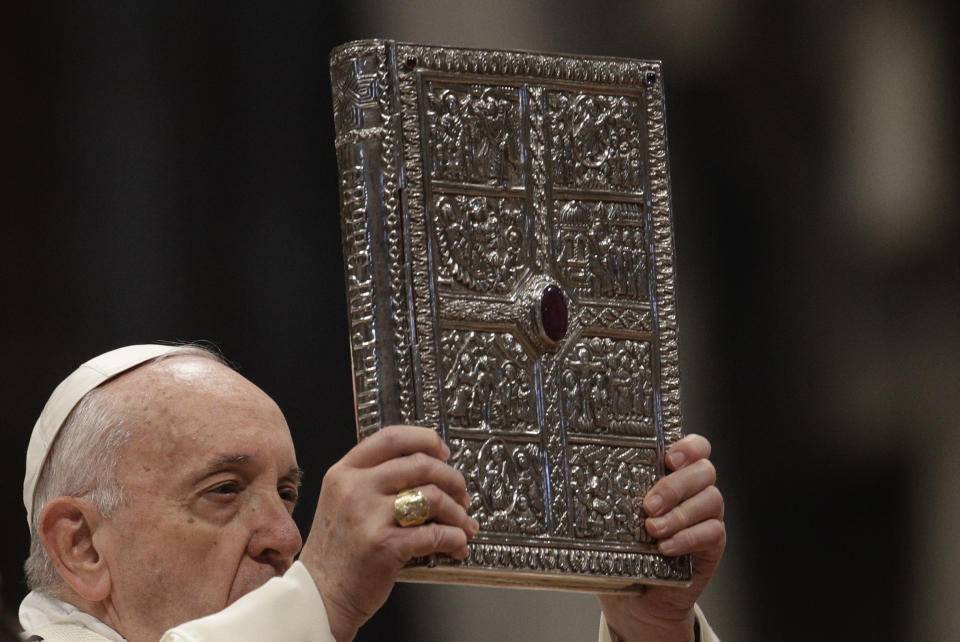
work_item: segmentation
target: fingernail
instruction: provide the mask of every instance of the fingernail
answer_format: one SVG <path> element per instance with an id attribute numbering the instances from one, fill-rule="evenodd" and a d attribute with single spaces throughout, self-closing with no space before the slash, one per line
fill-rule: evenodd
<path id="1" fill-rule="evenodd" d="M 663 504 L 662 498 L 657 494 L 651 494 L 645 499 L 644 504 L 648 514 L 655 515 L 658 513 Z"/>
<path id="2" fill-rule="evenodd" d="M 446 443 L 443 444 L 444 460 L 450 459 L 451 455 L 451 451 L 449 447 Z"/>
<path id="3" fill-rule="evenodd" d="M 679 549 L 678 544 L 672 539 L 668 539 L 660 542 L 659 545 L 660 550 L 663 554 L 670 555 L 676 553 Z"/>
<path id="4" fill-rule="evenodd" d="M 684 462 L 686 459 L 685 455 L 681 452 L 677 451 L 678 452 L 671 453 L 668 457 L 669 462 L 672 468 L 675 469 L 679 468 Z"/>
<path id="5" fill-rule="evenodd" d="M 472 537 L 479 533 L 479 523 L 476 519 L 471 519 L 471 523 L 472 531 L 471 537 Z"/>

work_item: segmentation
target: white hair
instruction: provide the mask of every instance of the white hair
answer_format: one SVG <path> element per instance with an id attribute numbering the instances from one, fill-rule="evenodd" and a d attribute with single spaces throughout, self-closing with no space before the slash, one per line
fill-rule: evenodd
<path id="1" fill-rule="evenodd" d="M 41 509 L 51 500 L 57 497 L 66 496 L 88 499 L 106 518 L 124 501 L 124 491 L 116 476 L 116 469 L 120 454 L 129 439 L 137 418 L 116 402 L 113 395 L 101 386 L 84 395 L 68 416 L 50 449 L 35 488 L 32 513 L 30 553 L 24 565 L 27 583 L 29 589 L 57 597 L 62 586 L 62 580 L 39 538 L 38 522 Z M 216 350 L 201 344 L 186 344 L 168 353 L 140 364 L 135 369 L 176 356 L 195 356 L 212 359 L 225 365 L 229 365 Z"/>

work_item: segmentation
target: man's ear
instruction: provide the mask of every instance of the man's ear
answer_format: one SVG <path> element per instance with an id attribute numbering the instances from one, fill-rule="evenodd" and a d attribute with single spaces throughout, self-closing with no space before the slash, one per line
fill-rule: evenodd
<path id="1" fill-rule="evenodd" d="M 109 568 L 104 557 L 94 544 L 94 532 L 104 522 L 100 512 L 90 501 L 79 498 L 62 496 L 48 502 L 39 515 L 38 528 L 40 540 L 62 579 L 81 597 L 92 602 L 100 602 L 109 595 L 111 587 Z"/>

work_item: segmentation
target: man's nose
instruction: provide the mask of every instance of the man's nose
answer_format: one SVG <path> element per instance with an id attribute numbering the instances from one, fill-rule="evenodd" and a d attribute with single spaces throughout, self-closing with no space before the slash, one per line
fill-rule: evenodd
<path id="1" fill-rule="evenodd" d="M 289 511 L 288 506 L 277 494 L 272 497 L 263 497 L 250 507 L 253 532 L 248 545 L 248 554 L 259 562 L 269 564 L 275 567 L 279 573 L 285 572 L 291 565 L 295 556 L 302 546 L 302 539 L 296 524 Z"/>

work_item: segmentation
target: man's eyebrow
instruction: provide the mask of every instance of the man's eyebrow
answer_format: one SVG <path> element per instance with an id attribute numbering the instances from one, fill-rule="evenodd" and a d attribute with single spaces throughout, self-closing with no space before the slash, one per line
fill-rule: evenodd
<path id="1" fill-rule="evenodd" d="M 239 467 L 246 465 L 252 460 L 251 456 L 243 454 L 227 455 L 220 456 L 211 461 L 199 471 L 197 478 L 201 479 L 221 471 Z"/>
<path id="2" fill-rule="evenodd" d="M 247 465 L 254 459 L 252 456 L 244 454 L 219 456 L 208 464 L 200 473 L 198 477 L 201 479 L 221 471 L 241 467 Z M 279 479 L 294 481 L 298 486 L 302 483 L 302 479 L 304 475 L 303 469 L 298 466 L 293 466 L 282 475 Z"/>
<path id="3" fill-rule="evenodd" d="M 302 484 L 302 480 L 304 475 L 304 470 L 298 466 L 294 466 L 289 469 L 285 475 L 281 476 L 281 479 L 295 481 L 298 487 Z"/>

